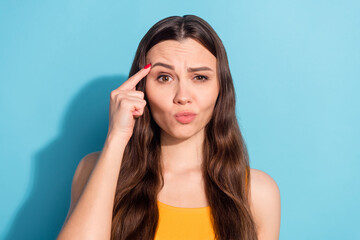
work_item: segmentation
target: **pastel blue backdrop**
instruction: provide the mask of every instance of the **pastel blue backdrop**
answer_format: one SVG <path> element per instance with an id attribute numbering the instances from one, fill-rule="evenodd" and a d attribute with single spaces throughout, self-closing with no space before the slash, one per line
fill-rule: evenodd
<path id="1" fill-rule="evenodd" d="M 280 188 L 282 211 L 280 239 L 302 240 L 307 239 L 360 239 L 359 226 L 360 178 L 360 111 L 360 1 L 336 0 L 213 1 L 112 1 L 108 0 L 20 1 L 2 0 L 0 4 L 0 180 L 1 184 L 0 211 L 0 239 L 55 239 L 65 219 L 70 203 L 70 191 L 72 176 L 79 161 L 87 153 L 101 150 L 107 133 L 109 93 L 126 80 L 138 43 L 149 28 L 160 19 L 174 15 L 195 14 L 209 22 L 217 32 L 225 45 L 236 90 L 238 120 L 249 151 L 251 167 L 262 170 L 274 178 Z"/>

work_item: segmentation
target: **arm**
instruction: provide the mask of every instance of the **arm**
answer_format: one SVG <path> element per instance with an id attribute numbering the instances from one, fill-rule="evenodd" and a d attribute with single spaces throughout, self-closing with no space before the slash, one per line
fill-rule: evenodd
<path id="1" fill-rule="evenodd" d="M 108 134 L 102 151 L 99 157 L 90 154 L 83 158 L 78 166 L 73 180 L 71 206 L 67 218 L 57 239 L 60 240 L 85 239 L 89 240 L 96 239 L 110 239 L 111 233 L 112 218 L 114 201 L 118 179 L 124 152 L 126 146 L 132 136 L 135 123 L 135 118 L 142 116 L 146 102 L 144 99 L 144 92 L 135 90 L 137 83 L 145 77 L 149 72 L 150 68 L 147 67 L 140 70 L 116 89 L 112 91 L 110 95 L 109 126 Z"/>
<path id="2" fill-rule="evenodd" d="M 280 192 L 277 184 L 271 176 L 262 171 L 255 169 L 251 169 L 251 185 L 250 189 L 251 208 L 258 230 L 258 240 L 279 240 L 280 228 L 281 206 L 280 196 Z"/>
<path id="3" fill-rule="evenodd" d="M 113 138 L 109 137 L 105 144 L 101 154 L 95 153 L 86 155 L 80 162 L 75 172 L 73 179 L 71 195 L 71 203 L 69 212 L 62 229 L 57 239 L 59 240 L 84 239 L 110 239 L 113 207 L 116 187 L 124 150 L 127 143 L 119 137 Z"/>

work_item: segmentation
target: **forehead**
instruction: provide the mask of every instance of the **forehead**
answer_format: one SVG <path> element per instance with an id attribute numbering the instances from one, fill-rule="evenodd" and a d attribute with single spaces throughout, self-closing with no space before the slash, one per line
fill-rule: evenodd
<path id="1" fill-rule="evenodd" d="M 146 62 L 155 63 L 153 62 L 161 59 L 174 64 L 178 63 L 182 63 L 186 65 L 198 65 L 205 64 L 210 65 L 215 68 L 216 64 L 216 59 L 214 55 L 201 44 L 195 40 L 188 38 L 180 42 L 175 40 L 166 40 L 159 43 L 153 46 L 148 52 L 146 56 Z"/>

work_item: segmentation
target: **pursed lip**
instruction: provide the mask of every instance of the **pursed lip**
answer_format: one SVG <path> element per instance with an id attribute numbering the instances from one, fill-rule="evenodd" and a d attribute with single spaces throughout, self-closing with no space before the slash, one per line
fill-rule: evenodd
<path id="1" fill-rule="evenodd" d="M 179 112 L 175 114 L 175 117 L 187 116 L 191 116 L 196 115 L 196 113 L 189 111 L 181 111 L 183 112 Z"/>

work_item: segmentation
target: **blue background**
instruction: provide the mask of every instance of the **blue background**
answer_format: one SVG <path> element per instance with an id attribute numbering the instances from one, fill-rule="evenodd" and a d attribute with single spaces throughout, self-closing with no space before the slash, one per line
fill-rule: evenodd
<path id="1" fill-rule="evenodd" d="M 138 43 L 150 27 L 161 19 L 174 15 L 195 14 L 209 22 L 223 41 L 228 54 L 230 67 L 236 88 L 238 120 L 249 150 L 251 167 L 264 171 L 273 177 L 280 187 L 282 210 L 280 239 L 360 239 L 358 228 L 360 193 L 360 149 L 359 145 L 360 123 L 360 1 L 336 0 L 219 1 L 111 1 L 107 0 L 19 1 L 0 1 L 0 187 L 0 239 L 55 239 L 69 209 L 71 180 L 78 162 L 87 153 L 101 150 L 107 133 L 109 93 L 126 80 Z"/>

